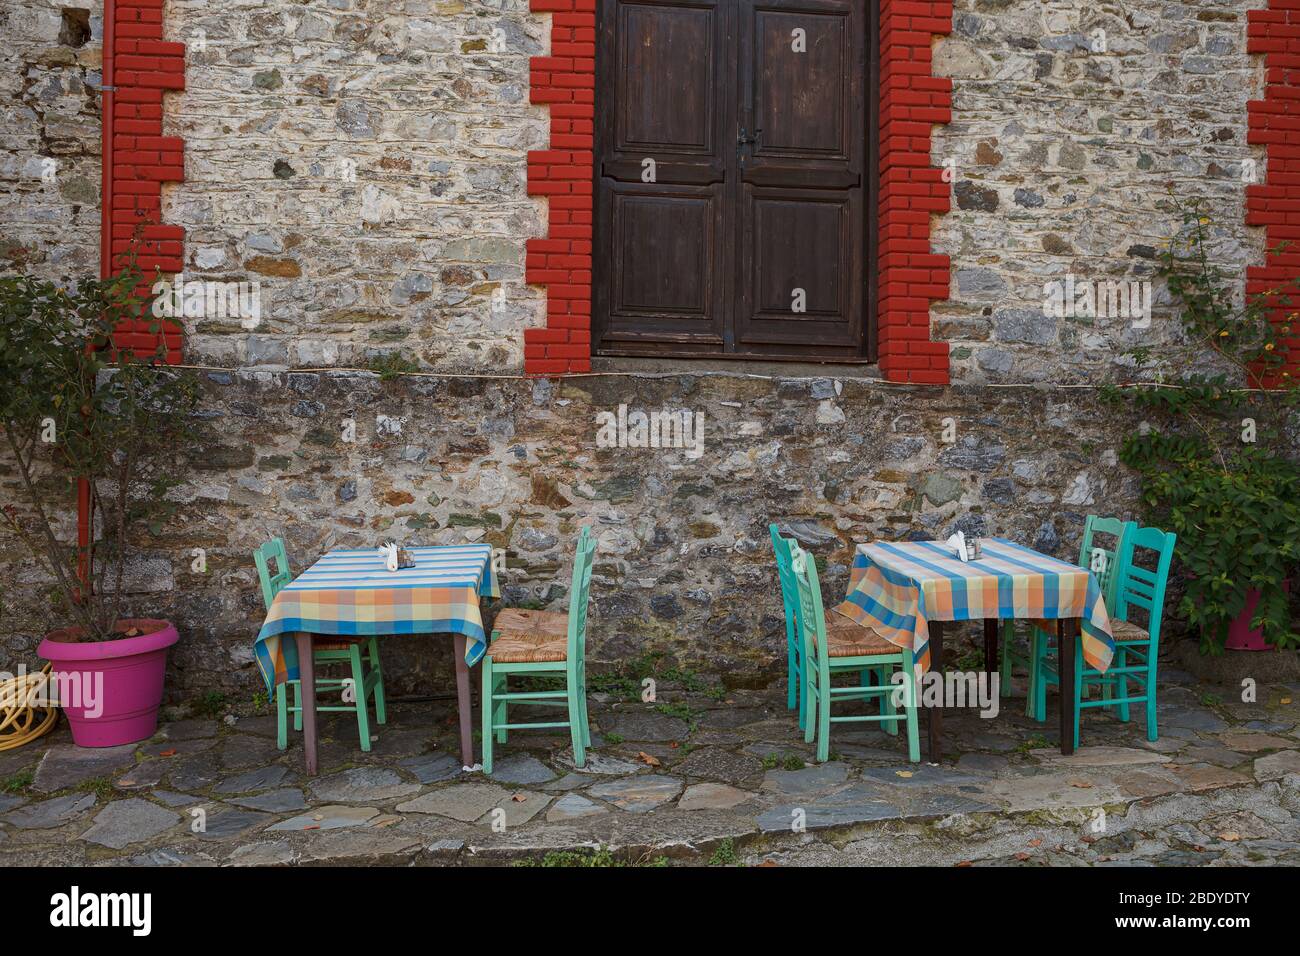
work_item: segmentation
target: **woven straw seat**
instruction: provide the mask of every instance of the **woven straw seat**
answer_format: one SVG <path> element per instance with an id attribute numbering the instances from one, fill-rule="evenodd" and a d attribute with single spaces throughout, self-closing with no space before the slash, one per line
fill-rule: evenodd
<path id="1" fill-rule="evenodd" d="M 1125 643 L 1146 642 L 1150 640 L 1150 636 L 1147 630 L 1132 622 L 1121 620 L 1110 620 L 1112 636 L 1117 643 Z M 1031 625 L 1052 635 L 1056 633 L 1057 620 L 1051 619 L 1031 619 Z"/>
<path id="2" fill-rule="evenodd" d="M 1150 641 L 1150 635 L 1147 630 L 1132 622 L 1121 620 L 1112 620 L 1110 624 L 1113 638 L 1118 643 L 1146 642 Z"/>
<path id="3" fill-rule="evenodd" d="M 900 649 L 874 630 L 866 626 L 860 625 L 832 611 L 825 611 L 828 653 L 829 658 L 865 656 L 898 653 Z"/>
<path id="4" fill-rule="evenodd" d="M 330 636 L 322 638 L 315 638 L 312 645 L 314 650 L 348 650 L 353 644 L 364 643 L 370 639 L 366 636 L 347 637 L 337 636 Z"/>
<path id="5" fill-rule="evenodd" d="M 567 655 L 568 618 L 565 613 L 508 608 L 501 611 L 493 625 L 493 630 L 500 635 L 490 646 L 489 654 L 496 663 L 527 663 L 564 661 Z"/>

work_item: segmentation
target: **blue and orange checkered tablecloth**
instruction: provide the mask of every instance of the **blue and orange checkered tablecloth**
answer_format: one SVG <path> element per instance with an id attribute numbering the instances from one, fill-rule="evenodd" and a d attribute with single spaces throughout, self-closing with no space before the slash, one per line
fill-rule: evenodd
<path id="1" fill-rule="evenodd" d="M 465 656 L 468 664 L 478 663 L 486 648 L 484 627 L 479 605 L 480 598 L 499 596 L 498 583 L 493 575 L 491 546 L 471 545 L 409 548 L 416 566 L 392 572 L 385 570 L 383 557 L 374 549 L 336 550 L 326 554 L 276 595 L 254 645 L 255 657 L 270 690 L 281 682 L 299 680 L 296 641 L 282 639 L 282 635 L 304 632 L 322 635 L 399 635 L 443 633 L 464 634 L 469 638 Z"/>
<path id="2" fill-rule="evenodd" d="M 1109 667 L 1114 648 L 1108 615 L 1096 577 L 1088 570 L 1000 538 L 981 538 L 982 556 L 977 560 L 964 563 L 941 541 L 882 542 L 860 545 L 852 566 L 847 596 L 834 610 L 861 625 L 870 627 L 899 647 L 912 647 L 918 675 L 930 667 L 928 622 L 1019 618 L 1042 619 L 1080 618 L 1083 658 L 1088 665 L 1103 672 Z"/>

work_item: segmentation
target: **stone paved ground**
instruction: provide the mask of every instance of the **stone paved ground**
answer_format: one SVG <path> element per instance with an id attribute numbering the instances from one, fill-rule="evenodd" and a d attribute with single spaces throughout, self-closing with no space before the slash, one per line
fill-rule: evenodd
<path id="1" fill-rule="evenodd" d="M 63 727 L 37 746 L 0 754 L 0 864 L 152 864 L 227 865 L 346 863 L 474 864 L 572 859 L 562 854 L 608 847 L 615 859 L 640 862 L 810 865 L 837 864 L 1211 865 L 1300 864 L 1300 685 L 1259 686 L 1258 703 L 1243 704 L 1170 669 L 1162 679 L 1159 742 L 1147 743 L 1140 719 L 1130 726 L 1092 710 L 1084 723 L 1084 747 L 1070 760 L 1058 755 L 1054 726 L 1025 719 L 1017 696 L 991 721 L 969 711 L 947 717 L 950 756 L 940 765 L 907 765 L 901 742 L 879 731 L 837 730 L 830 763 L 815 765 L 779 690 L 722 692 L 693 677 L 660 681 L 657 703 L 641 703 L 635 681 L 604 681 L 591 700 L 595 749 L 584 772 L 574 772 L 567 739 L 545 731 L 517 733 L 499 751 L 494 777 L 462 772 L 455 757 L 455 715 L 449 701 L 397 703 L 369 756 L 358 750 L 353 723 L 325 717 L 319 777 L 304 778 L 300 747 L 276 751 L 272 715 L 226 712 L 165 722 L 151 742 L 109 750 L 78 750 Z"/>

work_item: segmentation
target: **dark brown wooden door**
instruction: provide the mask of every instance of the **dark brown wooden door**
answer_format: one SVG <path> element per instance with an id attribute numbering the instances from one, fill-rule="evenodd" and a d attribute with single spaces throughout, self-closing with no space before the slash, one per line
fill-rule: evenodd
<path id="1" fill-rule="evenodd" d="M 728 354 L 741 357 L 854 359 L 868 357 L 869 244 L 865 218 L 874 200 L 867 130 L 875 127 L 870 102 L 868 0 L 601 0 L 598 46 L 594 332 L 597 351 L 607 354 Z"/>

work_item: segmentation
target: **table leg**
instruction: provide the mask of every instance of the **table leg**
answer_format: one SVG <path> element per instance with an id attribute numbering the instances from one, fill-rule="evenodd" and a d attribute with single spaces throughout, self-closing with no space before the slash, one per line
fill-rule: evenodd
<path id="1" fill-rule="evenodd" d="M 929 760 L 938 763 L 942 757 L 942 731 L 943 697 L 941 693 L 938 705 L 926 708 L 929 740 Z M 929 621 L 928 626 L 930 657 L 930 670 L 936 672 L 942 677 L 943 671 L 943 621 Z M 922 701 L 924 698 L 918 688 L 918 695 Z"/>
<path id="2" fill-rule="evenodd" d="M 298 656 L 300 676 L 300 701 L 302 709 L 303 742 L 306 765 L 306 772 L 310 777 L 318 773 L 316 695 L 314 667 L 313 639 L 311 633 L 300 633 L 295 634 Z"/>
<path id="3" fill-rule="evenodd" d="M 455 662 L 458 709 L 459 715 L 461 760 L 464 767 L 474 766 L 474 752 L 472 734 L 472 705 L 470 687 L 469 667 L 465 659 L 466 643 L 466 635 L 455 634 L 453 643 Z"/>
<path id="4" fill-rule="evenodd" d="M 1074 620 L 1058 619 L 1057 625 L 1058 635 L 1058 669 L 1059 681 L 1061 753 L 1068 756 L 1074 753 L 1073 733 L 1075 709 L 1074 689 L 1076 628 Z"/>
<path id="5" fill-rule="evenodd" d="M 1000 620 L 996 618 L 985 618 L 984 623 L 984 656 L 986 673 L 990 675 L 999 671 L 998 643 L 999 639 Z"/>

